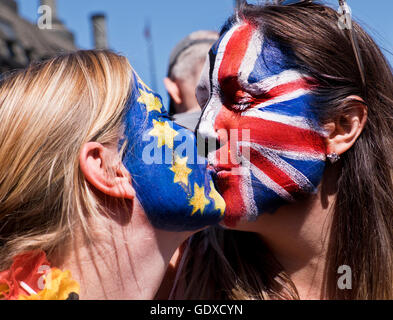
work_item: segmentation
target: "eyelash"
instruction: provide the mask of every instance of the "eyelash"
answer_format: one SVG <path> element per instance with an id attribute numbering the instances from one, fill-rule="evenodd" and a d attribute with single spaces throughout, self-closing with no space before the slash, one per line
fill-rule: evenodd
<path id="1" fill-rule="evenodd" d="M 247 102 L 249 103 L 235 103 L 231 104 L 231 108 L 232 108 L 238 111 L 243 111 L 249 108 L 251 104 L 251 102 Z"/>
<path id="2" fill-rule="evenodd" d="M 237 111 L 241 112 L 249 108 L 252 102 L 249 98 L 243 98 L 241 99 L 245 101 L 236 101 L 236 102 L 232 99 L 228 99 L 220 89 L 220 96 L 222 101 L 229 107 Z"/>

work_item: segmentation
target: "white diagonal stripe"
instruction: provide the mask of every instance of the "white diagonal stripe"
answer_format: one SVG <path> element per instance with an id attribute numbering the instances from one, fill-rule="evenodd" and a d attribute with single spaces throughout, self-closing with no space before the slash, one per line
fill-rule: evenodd
<path id="1" fill-rule="evenodd" d="M 281 197 L 289 201 L 293 201 L 294 200 L 290 193 L 289 193 L 283 188 L 264 173 L 247 159 L 243 156 L 242 159 L 243 163 L 251 169 L 251 171 L 258 180 L 265 186 L 273 191 Z"/>
<path id="2" fill-rule="evenodd" d="M 277 155 L 274 151 L 266 149 L 263 147 L 255 143 L 249 143 L 250 147 L 265 157 L 281 170 L 287 174 L 301 189 L 307 192 L 312 192 L 316 188 L 309 180 L 305 175 L 284 160 Z"/>
<path id="3" fill-rule="evenodd" d="M 307 75 L 301 73 L 295 70 L 286 70 L 278 74 L 271 76 L 262 80 L 258 82 L 247 85 L 247 89 L 251 88 L 253 89 L 253 93 L 257 94 L 261 94 L 265 92 L 269 92 L 276 87 L 307 78 Z"/>

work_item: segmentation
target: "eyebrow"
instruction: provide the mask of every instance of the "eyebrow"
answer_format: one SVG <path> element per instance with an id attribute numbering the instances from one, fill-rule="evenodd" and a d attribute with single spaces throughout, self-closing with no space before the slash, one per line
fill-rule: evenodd
<path id="1" fill-rule="evenodd" d="M 222 95 L 235 96 L 238 91 L 243 91 L 248 93 L 247 88 L 243 87 L 241 83 L 238 80 L 238 75 L 228 75 L 223 78 L 219 80 L 219 88 Z"/>
<path id="2" fill-rule="evenodd" d="M 200 82 L 196 87 L 195 93 L 196 92 L 197 94 L 198 90 L 207 90 L 210 88 L 206 85 L 205 81 L 201 84 Z"/>

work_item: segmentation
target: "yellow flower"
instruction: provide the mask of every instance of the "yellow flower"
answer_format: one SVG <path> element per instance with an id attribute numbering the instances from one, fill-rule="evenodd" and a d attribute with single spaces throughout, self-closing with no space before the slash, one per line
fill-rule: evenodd
<path id="1" fill-rule="evenodd" d="M 5 283 L 0 283 L 0 299 L 3 299 L 4 298 L 4 294 L 8 294 L 9 292 L 9 286 Z"/>
<path id="2" fill-rule="evenodd" d="M 71 272 L 67 270 L 63 272 L 59 269 L 55 268 L 52 268 L 45 278 L 45 288 L 36 294 L 28 296 L 26 295 L 22 295 L 17 298 L 20 300 L 65 300 L 68 298 L 69 294 L 73 292 L 79 295 L 80 289 L 79 283 L 71 278 Z"/>

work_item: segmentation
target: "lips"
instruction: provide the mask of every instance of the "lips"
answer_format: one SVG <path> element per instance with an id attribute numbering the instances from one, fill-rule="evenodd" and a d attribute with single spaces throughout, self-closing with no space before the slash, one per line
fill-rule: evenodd
<path id="1" fill-rule="evenodd" d="M 231 172 L 234 167 L 230 165 L 222 165 L 218 164 L 214 165 L 210 164 L 209 165 L 208 167 L 216 173 L 214 174 L 220 174 L 227 172 Z"/>
<path id="2" fill-rule="evenodd" d="M 233 175 L 231 171 L 223 170 L 218 172 L 217 171 L 216 177 L 219 179 L 229 178 L 230 176 L 234 176 Z"/>
<path id="3" fill-rule="evenodd" d="M 212 176 L 218 191 L 222 196 L 227 204 L 226 209 L 224 221 L 224 225 L 230 227 L 234 227 L 239 220 L 247 213 L 241 193 L 241 186 L 243 177 L 239 175 L 237 169 L 242 169 L 242 166 L 237 166 L 217 165 L 213 167 L 216 173 Z"/>
<path id="4" fill-rule="evenodd" d="M 215 165 L 217 166 L 211 166 L 214 171 L 214 179 L 218 180 L 223 179 L 230 179 L 237 176 L 242 175 L 242 166 L 221 165 L 220 165 Z"/>

